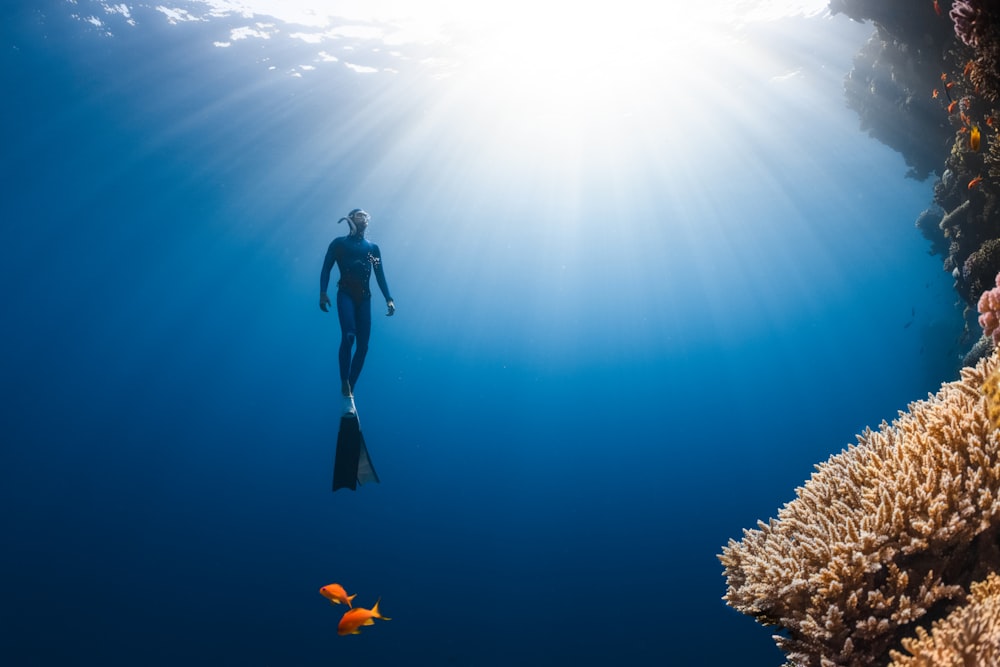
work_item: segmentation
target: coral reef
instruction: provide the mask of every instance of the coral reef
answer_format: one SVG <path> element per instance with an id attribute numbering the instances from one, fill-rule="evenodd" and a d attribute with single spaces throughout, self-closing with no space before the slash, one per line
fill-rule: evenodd
<path id="1" fill-rule="evenodd" d="M 992 338 L 986 336 L 982 336 L 976 342 L 967 354 L 963 357 L 963 366 L 974 366 L 982 359 L 987 357 L 993 353 L 994 349 Z"/>
<path id="2" fill-rule="evenodd" d="M 969 604 L 961 607 L 944 619 L 935 623 L 929 635 L 923 628 L 917 627 L 917 639 L 905 638 L 902 643 L 909 656 L 893 650 L 891 667 L 939 667 L 953 665 L 964 667 L 993 667 L 1000 664 L 1000 578 L 993 572 L 985 581 L 972 584 Z"/>
<path id="3" fill-rule="evenodd" d="M 916 628 L 948 615 L 965 603 L 970 586 L 1000 568 L 1000 433 L 988 415 L 998 391 L 984 396 L 984 385 L 993 386 L 1000 361 L 993 355 L 972 368 L 963 368 L 960 380 L 944 384 L 936 395 L 912 404 L 891 425 L 883 422 L 878 431 L 866 430 L 855 444 L 823 463 L 776 518 L 745 531 L 741 541 L 730 540 L 720 557 L 729 585 L 724 599 L 734 608 L 782 631 L 774 638 L 793 664 L 802 667 L 863 667 L 888 664 L 889 657 Z"/>
<path id="4" fill-rule="evenodd" d="M 955 280 L 954 288 L 964 302 L 967 327 L 975 325 L 971 309 L 978 304 L 984 336 L 964 339 L 971 347 L 959 381 L 944 384 L 936 395 L 912 404 L 893 421 L 859 435 L 858 442 L 823 463 L 776 517 L 728 543 L 720 557 L 729 585 L 724 599 L 734 608 L 778 629 L 774 640 L 796 667 L 842 667 L 1000 664 L 1000 496 L 1000 361 L 995 350 L 1000 349 L 1000 18 L 1000 0 L 938 0 L 920 9 L 907 0 L 830 0 L 831 12 L 874 23 L 875 33 L 858 54 L 844 85 L 848 103 L 859 115 L 863 129 L 904 156 L 911 176 L 923 180 L 935 173 L 934 202 L 915 223 Z"/>
<path id="5" fill-rule="evenodd" d="M 931 13 L 915 12 L 911 3 L 904 0 L 832 0 L 829 7 L 834 14 L 842 13 L 859 22 L 871 20 L 877 30 L 854 58 L 853 68 L 844 81 L 847 104 L 859 115 L 862 129 L 903 156 L 910 170 L 908 176 L 923 180 L 940 170 L 954 132 L 929 92 L 939 83 L 941 52 L 955 39 L 949 22 Z"/>
<path id="6" fill-rule="evenodd" d="M 956 277 L 955 288 L 969 309 L 978 302 L 982 293 L 992 287 L 994 277 L 1000 269 L 1000 228 L 997 224 L 1000 204 L 1000 144 L 996 119 L 1000 118 L 1000 27 L 1000 4 L 995 0 L 954 0 L 949 13 L 957 40 L 954 46 L 945 52 L 942 80 L 947 79 L 952 85 L 950 97 L 954 98 L 955 108 L 947 108 L 952 123 L 957 129 L 952 149 L 945 161 L 946 173 L 954 176 L 947 183 L 943 177 L 935 187 L 935 200 L 941 207 L 959 212 L 947 226 L 942 222 L 942 231 L 951 241 L 944 265 Z M 982 131 L 982 140 L 974 143 L 970 137 Z"/>
<path id="7" fill-rule="evenodd" d="M 954 0 L 949 15 L 954 24 L 955 33 L 963 43 L 974 48 L 978 48 L 989 40 L 991 28 L 989 12 L 984 11 L 984 3 L 978 1 Z"/>
<path id="8" fill-rule="evenodd" d="M 990 287 L 993 275 L 1000 271 L 1000 108 L 1000 0 L 938 0 L 919 7 L 906 0 L 830 0 L 830 10 L 861 22 L 870 21 L 875 29 L 872 37 L 856 56 L 853 68 L 845 80 L 845 95 L 849 106 L 859 114 L 862 129 L 900 153 L 909 167 L 908 175 L 923 180 L 935 174 L 934 205 L 946 214 L 936 230 L 924 213 L 916 223 L 931 245 L 931 252 L 943 257 L 943 268 L 955 277 L 954 288 L 966 306 L 967 344 L 973 344 L 975 320 L 968 317 L 983 290 Z"/>
<path id="9" fill-rule="evenodd" d="M 961 280 L 956 286 L 960 294 L 969 302 L 978 302 L 977 298 L 992 287 L 994 282 L 994 277 L 1000 268 L 1000 239 L 988 239 L 966 258 L 961 271 Z"/>
<path id="10" fill-rule="evenodd" d="M 1000 273 L 998 273 L 995 280 L 996 286 L 991 289 L 983 291 L 978 303 L 979 316 L 978 321 L 983 330 L 984 335 L 992 338 L 995 347 L 1000 341 Z"/>
<path id="11" fill-rule="evenodd" d="M 953 133 L 934 100 L 926 93 L 934 87 L 938 74 L 922 58 L 893 39 L 887 37 L 883 31 L 877 31 L 855 57 L 853 67 L 845 80 L 845 94 L 848 106 L 859 115 L 862 130 L 901 154 L 909 168 L 908 176 L 923 180 L 941 169 L 943 157 Z"/>

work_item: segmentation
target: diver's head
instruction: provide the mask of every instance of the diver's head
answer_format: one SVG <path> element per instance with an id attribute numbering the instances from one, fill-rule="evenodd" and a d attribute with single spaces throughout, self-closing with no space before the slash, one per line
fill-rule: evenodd
<path id="1" fill-rule="evenodd" d="M 363 236 L 366 229 L 371 219 L 370 214 L 363 210 L 358 208 L 351 211 L 346 218 L 343 218 L 338 222 L 346 220 L 350 227 L 352 235 L 356 235 Z"/>

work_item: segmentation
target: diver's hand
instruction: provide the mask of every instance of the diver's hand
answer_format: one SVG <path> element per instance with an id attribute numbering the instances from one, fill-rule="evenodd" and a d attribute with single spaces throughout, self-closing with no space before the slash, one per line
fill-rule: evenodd
<path id="1" fill-rule="evenodd" d="M 394 302 L 393 300 L 388 300 L 387 303 L 388 313 L 387 311 L 386 316 L 393 316 L 395 311 L 395 307 Z"/>
<path id="2" fill-rule="evenodd" d="M 321 292 L 319 305 L 321 310 L 324 312 L 328 312 L 328 309 L 331 304 L 331 300 L 325 292 Z"/>

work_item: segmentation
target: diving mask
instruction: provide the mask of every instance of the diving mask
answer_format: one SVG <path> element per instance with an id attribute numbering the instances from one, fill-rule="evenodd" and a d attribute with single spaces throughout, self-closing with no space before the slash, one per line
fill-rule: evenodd
<path id="1" fill-rule="evenodd" d="M 366 225 L 370 223 L 371 217 L 369 213 L 361 209 L 354 209 L 349 215 L 351 221 L 356 225 Z"/>

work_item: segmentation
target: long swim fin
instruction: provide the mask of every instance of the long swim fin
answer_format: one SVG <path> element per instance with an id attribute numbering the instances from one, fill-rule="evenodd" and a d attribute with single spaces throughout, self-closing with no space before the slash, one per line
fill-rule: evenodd
<path id="1" fill-rule="evenodd" d="M 344 411 L 341 417 L 336 448 L 332 489 L 335 491 L 341 488 L 355 490 L 358 484 L 380 481 L 371 461 L 360 426 L 358 415 L 352 399 L 347 398 L 345 402 Z"/>

